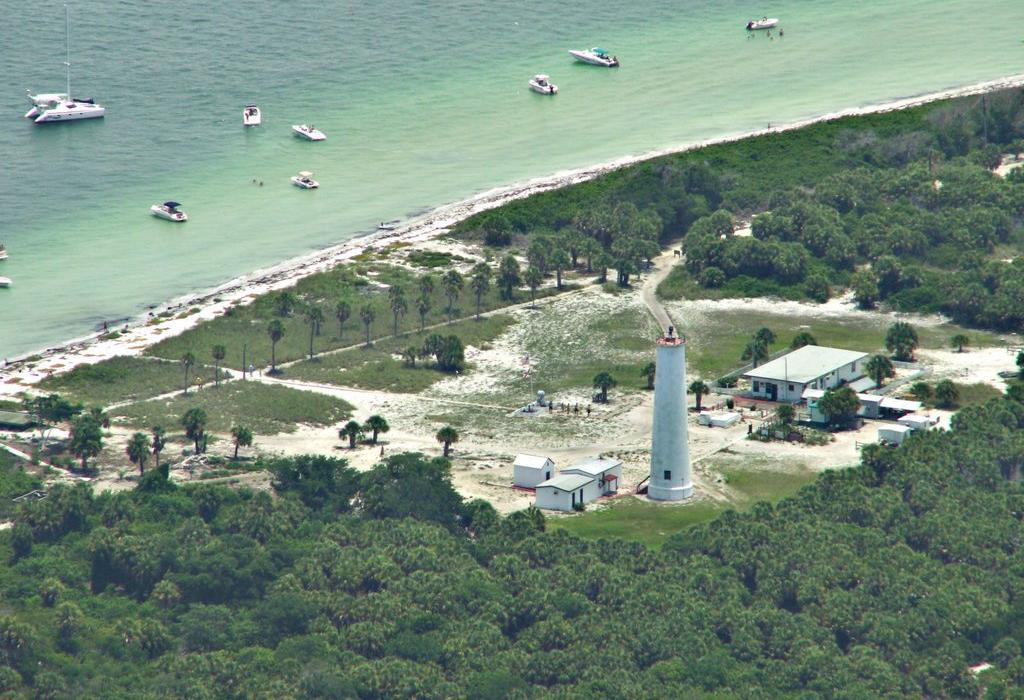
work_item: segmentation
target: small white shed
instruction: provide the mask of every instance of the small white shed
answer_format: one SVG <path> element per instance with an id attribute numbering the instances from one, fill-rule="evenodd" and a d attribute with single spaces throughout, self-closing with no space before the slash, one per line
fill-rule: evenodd
<path id="1" fill-rule="evenodd" d="M 552 478 L 555 472 L 555 466 L 553 461 L 548 457 L 525 454 L 520 454 L 515 457 L 513 467 L 514 471 L 513 480 L 514 485 L 525 488 L 535 488 L 539 484 Z"/>
<path id="2" fill-rule="evenodd" d="M 923 431 L 931 429 L 935 423 L 929 416 L 915 413 L 911 413 L 903 416 L 897 422 L 913 430 L 918 430 Z"/>
<path id="3" fill-rule="evenodd" d="M 698 424 L 713 427 L 730 427 L 739 421 L 741 417 L 739 413 L 735 412 L 723 412 L 713 413 L 709 411 L 702 411 L 698 417 Z"/>
<path id="4" fill-rule="evenodd" d="M 542 509 L 566 511 L 571 511 L 579 504 L 584 504 L 597 499 L 601 494 L 600 487 L 597 480 L 592 477 L 576 474 L 562 474 L 558 476 L 540 483 L 536 488 L 536 506 Z"/>
<path id="5" fill-rule="evenodd" d="M 893 445 L 900 445 L 912 431 L 908 426 L 897 424 L 895 425 L 889 425 L 878 428 L 877 435 L 878 442 Z"/>
<path id="6" fill-rule="evenodd" d="M 621 477 L 622 465 L 621 461 L 609 458 L 596 457 L 574 465 L 561 471 L 562 475 L 574 474 L 588 477 L 596 480 L 600 489 L 600 495 L 606 495 L 618 492 Z"/>

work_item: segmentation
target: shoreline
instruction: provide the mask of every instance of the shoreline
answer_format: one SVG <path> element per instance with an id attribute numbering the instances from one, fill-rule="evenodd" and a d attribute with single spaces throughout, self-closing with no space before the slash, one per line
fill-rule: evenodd
<path id="1" fill-rule="evenodd" d="M 395 230 L 371 232 L 234 278 L 218 286 L 180 295 L 129 320 L 115 339 L 101 340 L 106 331 L 95 332 L 62 342 L 48 348 L 22 354 L 6 362 L 0 369 L 0 396 L 13 396 L 50 375 L 68 371 L 78 365 L 98 362 L 115 356 L 138 355 L 160 340 L 182 333 L 200 322 L 221 314 L 230 306 L 251 301 L 251 297 L 292 285 L 307 276 L 327 270 L 367 251 L 397 243 L 415 244 L 442 235 L 458 222 L 474 214 L 538 193 L 573 185 L 646 160 L 773 133 L 790 131 L 845 117 L 892 112 L 934 102 L 1024 86 L 1024 73 L 865 106 L 849 108 L 755 130 L 725 135 L 622 157 L 596 165 L 566 170 L 485 191 L 462 200 L 440 206 L 400 225 Z M 179 314 L 195 307 L 200 311 L 178 318 Z M 154 323 L 166 311 L 173 314 Z"/>

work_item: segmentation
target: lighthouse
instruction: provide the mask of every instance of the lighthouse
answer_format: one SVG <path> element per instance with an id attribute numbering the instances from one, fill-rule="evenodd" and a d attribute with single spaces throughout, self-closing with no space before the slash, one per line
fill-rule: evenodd
<path id="1" fill-rule="evenodd" d="M 688 446 L 685 361 L 685 341 L 674 333 L 673 327 L 669 326 L 668 333 L 657 341 L 654 407 L 652 433 L 651 467 L 648 494 L 651 499 L 665 501 L 679 501 L 691 496 L 693 491 Z"/>

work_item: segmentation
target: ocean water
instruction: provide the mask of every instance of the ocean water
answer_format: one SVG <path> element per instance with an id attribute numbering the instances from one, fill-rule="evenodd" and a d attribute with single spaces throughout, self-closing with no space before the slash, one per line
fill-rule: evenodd
<path id="1" fill-rule="evenodd" d="M 265 0 L 158 3 L 92 0 L 72 1 L 72 91 L 106 105 L 106 119 L 38 127 L 20 116 L 29 108 L 23 93 L 63 90 L 63 6 L 59 3 L 0 2 L 0 238 L 12 255 L 0 268 L 15 284 L 0 291 L 0 356 L 12 357 L 94 331 L 104 321 L 133 316 L 162 301 L 370 231 L 378 221 L 409 216 L 501 185 L 660 148 L 1024 72 L 1020 0 L 861 0 L 779 0 L 771 5 L 731 0 L 539 2 L 535 0 L 282 3 Z M 566 49 L 605 45 L 623 61 L 618 71 L 574 64 Z M 782 19 L 785 38 L 748 37 L 744 22 L 767 11 Z M 180 226 L 150 217 L 149 205 L 172 198 L 183 203 L 192 220 Z M 549 73 L 562 92 L 552 98 L 529 93 L 526 80 L 536 72 Z M 328 141 L 310 144 L 292 136 L 289 125 L 310 121 L 327 133 Z M 263 107 L 263 127 L 243 130 L 240 108 L 251 100 Z M 313 170 L 322 188 L 311 193 L 291 186 L 288 178 L 299 170 Z"/>

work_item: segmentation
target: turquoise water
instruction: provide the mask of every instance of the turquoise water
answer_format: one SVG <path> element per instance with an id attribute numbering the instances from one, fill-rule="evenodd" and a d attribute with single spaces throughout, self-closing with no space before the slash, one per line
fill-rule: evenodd
<path id="1" fill-rule="evenodd" d="M 1024 72 L 1020 0 L 922 0 L 887 1 L 783 0 L 772 5 L 724 0 L 551 3 L 525 1 L 435 3 L 383 0 L 373 3 L 182 2 L 154 5 L 96 0 L 72 3 L 73 93 L 94 97 L 108 108 L 105 120 L 42 127 L 25 120 L 24 88 L 42 92 L 63 90 L 63 11 L 60 3 L 6 3 L 0 46 L 0 237 L 12 254 L 0 269 L 15 285 L 0 292 L 0 356 L 11 357 L 94 331 L 103 320 L 135 316 L 148 306 L 368 231 L 380 220 L 404 217 L 502 185 L 649 150 Z M 603 45 L 620 56 L 622 69 L 607 70 L 573 63 L 566 49 Z M 783 39 L 748 38 L 743 23 L 766 12 L 783 19 Z M 170 198 L 183 202 L 192 220 L 177 226 L 149 216 L 149 205 Z M 531 94 L 525 82 L 535 72 L 548 72 L 562 92 L 554 98 Z M 329 134 L 324 143 L 304 143 L 291 135 L 289 126 L 310 121 Z M 247 101 L 259 102 L 265 115 L 262 128 L 243 130 L 240 111 Z M 322 190 L 299 191 L 287 179 L 302 168 L 314 171 Z"/>

